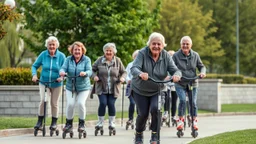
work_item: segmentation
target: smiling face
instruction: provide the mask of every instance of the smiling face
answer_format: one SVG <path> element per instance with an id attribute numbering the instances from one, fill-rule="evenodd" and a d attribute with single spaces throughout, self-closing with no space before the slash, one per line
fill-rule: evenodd
<path id="1" fill-rule="evenodd" d="M 159 38 L 153 38 L 150 43 L 149 47 L 153 57 L 159 56 L 160 53 L 164 47 L 163 43 L 162 42 Z"/>
<path id="2" fill-rule="evenodd" d="M 110 61 L 113 59 L 114 55 L 114 49 L 111 47 L 109 47 L 104 50 L 104 55 L 107 60 Z"/>
<path id="3" fill-rule="evenodd" d="M 52 54 L 52 57 L 55 53 L 57 48 L 57 44 L 56 41 L 49 41 L 47 45 L 47 48 L 51 56 Z"/>
<path id="4" fill-rule="evenodd" d="M 182 51 L 185 55 L 189 55 L 192 45 L 189 40 L 185 39 L 183 41 L 182 39 L 181 47 Z"/>
<path id="5" fill-rule="evenodd" d="M 84 52 L 83 51 L 82 47 L 77 45 L 74 45 L 73 48 L 72 53 L 75 58 L 76 59 L 80 59 Z"/>

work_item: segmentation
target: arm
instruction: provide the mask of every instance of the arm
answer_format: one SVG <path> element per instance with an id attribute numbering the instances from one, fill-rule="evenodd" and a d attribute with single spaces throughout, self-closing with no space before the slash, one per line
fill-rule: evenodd
<path id="1" fill-rule="evenodd" d="M 92 68 L 91 64 L 91 60 L 88 56 L 87 61 L 85 69 L 86 74 L 89 78 L 92 74 Z"/>
<path id="2" fill-rule="evenodd" d="M 123 64 L 121 60 L 118 58 L 119 64 L 120 62 L 119 73 L 120 77 L 119 80 L 123 83 L 124 82 L 127 75 L 127 73 Z"/>
<path id="3" fill-rule="evenodd" d="M 64 77 L 66 73 L 68 68 L 69 58 L 67 58 L 64 62 L 64 63 L 59 71 L 60 76 Z"/>
<path id="4" fill-rule="evenodd" d="M 200 57 L 201 56 L 197 55 L 198 56 L 197 67 L 200 72 L 200 77 L 203 78 L 206 76 L 206 68 L 202 62 Z"/>
<path id="5" fill-rule="evenodd" d="M 132 62 L 128 64 L 126 68 L 127 75 L 126 78 L 126 83 L 128 84 L 131 79 L 132 79 L 131 75 L 130 70 L 132 66 Z"/>
<path id="6" fill-rule="evenodd" d="M 140 70 L 142 70 L 143 62 L 144 61 L 143 58 L 143 54 L 140 52 L 139 52 L 133 63 L 133 65 L 130 70 L 131 73 L 133 77 L 137 77 L 142 73 L 144 73 Z"/>

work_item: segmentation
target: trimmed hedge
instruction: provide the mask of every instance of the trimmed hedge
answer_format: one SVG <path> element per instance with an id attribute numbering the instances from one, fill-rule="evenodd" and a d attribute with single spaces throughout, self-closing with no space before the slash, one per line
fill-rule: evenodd
<path id="1" fill-rule="evenodd" d="M 32 82 L 32 78 L 31 69 L 29 68 L 6 68 L 4 69 L 0 69 L 0 85 L 37 85 L 36 83 Z M 37 72 L 38 77 L 40 77 L 40 71 Z"/>
<path id="2" fill-rule="evenodd" d="M 4 69 L 0 69 L 0 85 L 37 85 L 36 83 L 32 82 L 31 68 L 6 68 Z M 222 79 L 223 81 L 223 83 L 230 84 L 256 84 L 256 78 L 252 77 L 244 77 L 243 75 L 229 74 L 207 74 L 207 79 Z M 40 70 L 38 70 L 37 73 L 38 77 L 40 77 Z"/>

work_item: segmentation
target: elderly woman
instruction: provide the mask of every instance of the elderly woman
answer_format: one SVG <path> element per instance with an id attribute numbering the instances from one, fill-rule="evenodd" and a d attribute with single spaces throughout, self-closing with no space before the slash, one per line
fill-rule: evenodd
<path id="1" fill-rule="evenodd" d="M 59 82 L 55 83 L 49 83 L 48 87 L 47 92 L 51 97 L 51 107 L 52 121 L 50 126 L 50 130 L 52 130 L 56 129 L 57 125 L 58 113 L 58 109 L 59 97 L 62 93 L 62 79 L 59 75 L 59 71 L 65 60 L 65 55 L 61 52 L 58 50 L 59 44 L 59 42 L 57 38 L 53 36 L 51 36 L 45 40 L 45 46 L 48 48 L 42 52 L 41 53 L 33 64 L 31 69 L 32 73 L 32 79 L 33 83 L 38 81 L 37 73 L 37 69 L 41 66 L 42 66 L 42 70 L 40 76 L 40 81 L 47 82 L 55 81 L 57 80 Z M 39 106 L 38 119 L 37 123 L 34 128 L 39 129 L 42 125 L 42 121 L 44 117 L 44 103 L 45 87 L 44 83 L 39 83 L 39 88 L 41 100 Z"/>
<path id="2" fill-rule="evenodd" d="M 115 56 L 117 52 L 116 45 L 113 43 L 108 43 L 103 46 L 103 49 L 104 55 L 98 58 L 92 66 L 92 68 L 93 72 L 92 77 L 95 82 L 95 92 L 98 96 L 99 100 L 98 117 L 98 122 L 95 128 L 97 130 L 102 129 L 103 125 L 106 108 L 107 105 L 108 107 L 109 123 L 109 129 L 111 130 L 115 129 L 115 117 L 116 113 L 115 104 L 116 99 L 120 96 L 121 87 L 121 83 L 125 82 L 126 74 L 125 68 L 121 60 L 121 59 L 116 56 Z"/>
<path id="3" fill-rule="evenodd" d="M 187 77 L 188 78 L 193 78 L 197 76 L 196 69 L 198 69 L 200 74 L 198 75 L 203 79 L 206 75 L 206 68 L 202 62 L 198 53 L 192 50 L 192 41 L 190 37 L 189 36 L 185 36 L 181 38 L 180 44 L 181 48 L 173 55 L 173 59 L 178 68 L 181 70 L 183 76 Z M 187 88 L 187 82 L 181 81 L 175 84 L 175 86 L 176 92 L 179 98 L 179 102 L 178 111 L 179 120 L 177 122 L 177 130 L 182 130 L 184 126 L 184 119 L 183 117 L 185 113 L 185 107 Z M 198 81 L 193 82 L 193 89 L 192 94 L 193 92 L 192 100 L 194 108 L 193 108 L 194 128 L 196 130 L 198 130 L 197 123 L 197 102 L 196 104 L 197 97 L 198 85 Z"/>
<path id="4" fill-rule="evenodd" d="M 151 128 L 152 132 L 151 137 L 151 143 L 156 144 L 158 140 L 157 127 L 158 118 L 157 114 L 158 108 L 158 96 L 159 92 L 163 87 L 159 87 L 159 84 L 153 82 L 148 80 L 149 76 L 158 81 L 163 81 L 167 76 L 169 71 L 172 76 L 174 82 L 180 81 L 181 73 L 178 69 L 169 55 L 164 49 L 165 45 L 165 39 L 162 34 L 155 32 L 151 34 L 147 43 L 147 46 L 140 50 L 139 53 L 135 59 L 132 66 L 131 71 L 133 78 L 131 82 L 132 92 L 138 111 L 138 115 L 136 120 L 136 124 L 135 143 L 139 144 L 143 143 L 143 133 L 149 113 L 150 111 L 152 119 Z"/>
<path id="5" fill-rule="evenodd" d="M 64 128 L 63 129 L 64 132 L 71 132 L 73 128 L 73 121 L 75 105 L 76 101 L 77 101 L 79 112 L 79 122 L 78 131 L 84 131 L 85 129 L 84 122 L 86 115 L 86 109 L 85 104 L 91 88 L 90 79 L 92 72 L 91 62 L 90 58 L 84 55 L 86 53 L 86 49 L 82 42 L 74 42 L 71 46 L 69 50 L 72 55 L 68 57 L 65 61 L 65 62 L 60 71 L 60 75 L 63 77 L 67 74 L 66 91 L 67 105 L 66 120 L 66 124 Z M 74 83 L 72 83 L 72 77 L 75 77 L 78 76 L 80 77 L 74 78 Z"/>

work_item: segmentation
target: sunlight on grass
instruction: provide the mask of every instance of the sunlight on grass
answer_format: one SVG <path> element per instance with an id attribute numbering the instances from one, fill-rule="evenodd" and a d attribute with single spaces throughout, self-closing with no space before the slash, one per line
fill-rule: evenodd
<path id="1" fill-rule="evenodd" d="M 188 144 L 252 144 L 256 142 L 256 129 L 249 129 L 247 130 L 241 130 L 232 132 L 228 132 L 219 134 L 212 136 L 199 139 L 195 140 Z"/>
<path id="2" fill-rule="evenodd" d="M 221 112 L 256 112 L 256 104 L 222 104 Z"/>

